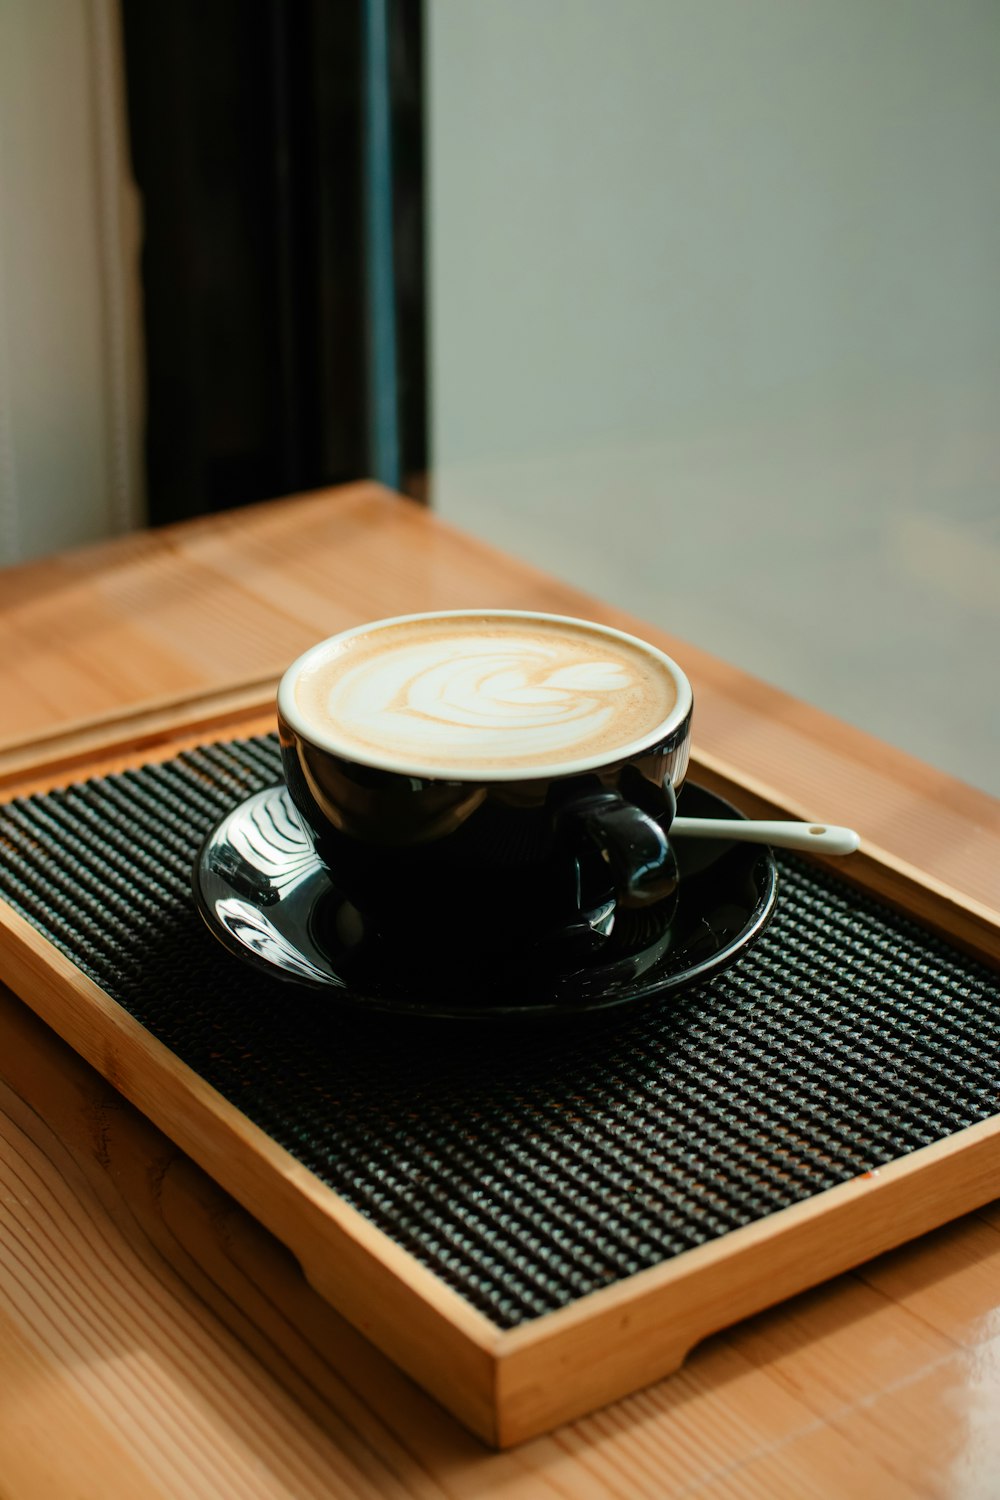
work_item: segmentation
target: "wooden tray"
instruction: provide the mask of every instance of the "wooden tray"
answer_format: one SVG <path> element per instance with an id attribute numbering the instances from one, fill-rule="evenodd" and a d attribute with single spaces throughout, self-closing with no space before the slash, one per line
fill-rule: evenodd
<path id="1" fill-rule="evenodd" d="M 291 1249 L 318 1291 L 482 1438 L 499 1447 L 516 1443 L 654 1381 L 678 1366 L 690 1347 L 711 1332 L 982 1204 L 995 1195 L 1000 1167 L 1000 1121 L 988 1119 L 849 1182 L 508 1331 L 500 1329 L 341 1199 L 181 1062 L 9 907 L 0 908 L 0 975 L 36 1012 Z M 270 691 L 254 690 L 152 709 L 132 720 L 91 726 L 22 751 L 3 773 L 3 798 L 173 756 L 183 746 L 270 729 Z M 866 844 L 838 872 L 930 924 L 963 949 L 994 964 L 1000 956 L 1000 928 L 989 910 Z M 819 809 L 783 808 L 720 761 L 701 756 L 692 771 L 697 779 L 755 812 L 814 817 Z"/>

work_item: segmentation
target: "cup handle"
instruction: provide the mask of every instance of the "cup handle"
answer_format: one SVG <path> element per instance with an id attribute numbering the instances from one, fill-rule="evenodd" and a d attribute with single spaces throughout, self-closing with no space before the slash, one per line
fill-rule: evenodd
<path id="1" fill-rule="evenodd" d="M 679 876 L 674 853 L 662 826 L 638 807 L 613 791 L 586 793 L 560 808 L 557 821 L 560 834 L 578 847 L 582 843 L 591 855 L 596 851 L 604 879 L 612 886 L 616 901 L 627 907 L 651 906 L 676 894 Z"/>

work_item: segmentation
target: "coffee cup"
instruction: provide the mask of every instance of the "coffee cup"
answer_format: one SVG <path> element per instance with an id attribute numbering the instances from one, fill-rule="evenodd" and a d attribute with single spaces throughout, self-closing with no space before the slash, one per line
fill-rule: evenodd
<path id="1" fill-rule="evenodd" d="M 378 932 L 414 943 L 508 953 L 550 944 L 573 951 L 600 951 L 620 929 L 624 912 L 651 909 L 668 916 L 676 897 L 677 869 L 667 836 L 688 762 L 692 701 L 688 678 L 670 657 L 637 637 L 588 621 L 524 610 L 463 610 L 400 616 L 349 629 L 307 650 L 284 672 L 277 698 L 281 758 L 289 793 L 340 893 Z"/>

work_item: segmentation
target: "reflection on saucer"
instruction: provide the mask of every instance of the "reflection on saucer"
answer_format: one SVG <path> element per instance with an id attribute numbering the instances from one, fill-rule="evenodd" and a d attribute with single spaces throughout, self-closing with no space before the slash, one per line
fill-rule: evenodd
<path id="1" fill-rule="evenodd" d="M 609 913 L 607 939 L 597 955 L 583 952 L 566 931 L 533 949 L 485 956 L 472 944 L 463 944 L 430 912 L 408 941 L 368 928 L 360 914 L 336 891 L 282 785 L 252 796 L 231 811 L 206 840 L 193 870 L 196 901 L 210 931 L 233 955 L 285 981 L 330 991 L 331 1001 L 371 1010 L 460 1018 L 552 1015 L 601 1009 L 661 997 L 722 970 L 743 955 L 770 919 L 776 900 L 776 869 L 771 852 L 761 846 L 686 839 L 676 851 L 682 874 L 678 906 Z M 693 816 L 738 817 L 729 804 L 690 783 L 680 794 L 684 812 Z"/>

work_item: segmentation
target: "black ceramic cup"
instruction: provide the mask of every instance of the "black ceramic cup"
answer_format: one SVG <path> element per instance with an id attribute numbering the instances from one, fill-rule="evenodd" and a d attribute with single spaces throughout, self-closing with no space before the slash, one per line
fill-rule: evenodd
<path id="1" fill-rule="evenodd" d="M 442 942 L 500 955 L 542 949 L 568 954 L 601 953 L 637 914 L 667 922 L 676 898 L 677 868 L 667 836 L 688 762 L 692 703 L 690 683 L 675 662 L 650 644 L 590 622 L 522 611 L 445 611 L 373 622 L 320 643 L 288 667 L 278 691 L 278 720 L 283 767 L 290 795 L 338 889 L 379 933 L 434 950 Z M 477 726 L 499 706 L 501 720 L 511 703 L 529 719 L 552 703 L 568 725 L 567 754 L 551 747 L 533 763 L 531 748 L 516 757 L 494 754 Z M 359 736 L 355 722 L 339 716 L 337 691 L 315 688 L 336 673 L 382 673 L 400 640 L 414 646 L 418 667 L 402 686 L 390 676 L 383 706 Z M 613 657 L 637 663 L 649 697 L 645 722 L 622 718 L 622 743 L 605 733 L 571 743 L 575 725 L 603 724 L 621 700 Z M 540 667 L 530 650 L 528 669 L 508 657 L 512 635 L 539 632 Z M 544 654 L 563 637 L 582 660 L 550 669 Z M 442 667 L 432 653 L 455 632 L 462 639 L 456 667 Z M 456 745 L 448 742 L 454 726 L 443 721 L 437 745 L 437 714 L 463 717 Z M 407 748 L 394 731 L 414 723 L 423 739 Z M 476 749 L 464 759 L 461 736 L 467 732 Z M 441 675 L 459 673 L 461 693 Z M 626 737 L 634 721 L 642 725 L 639 736 Z"/>

